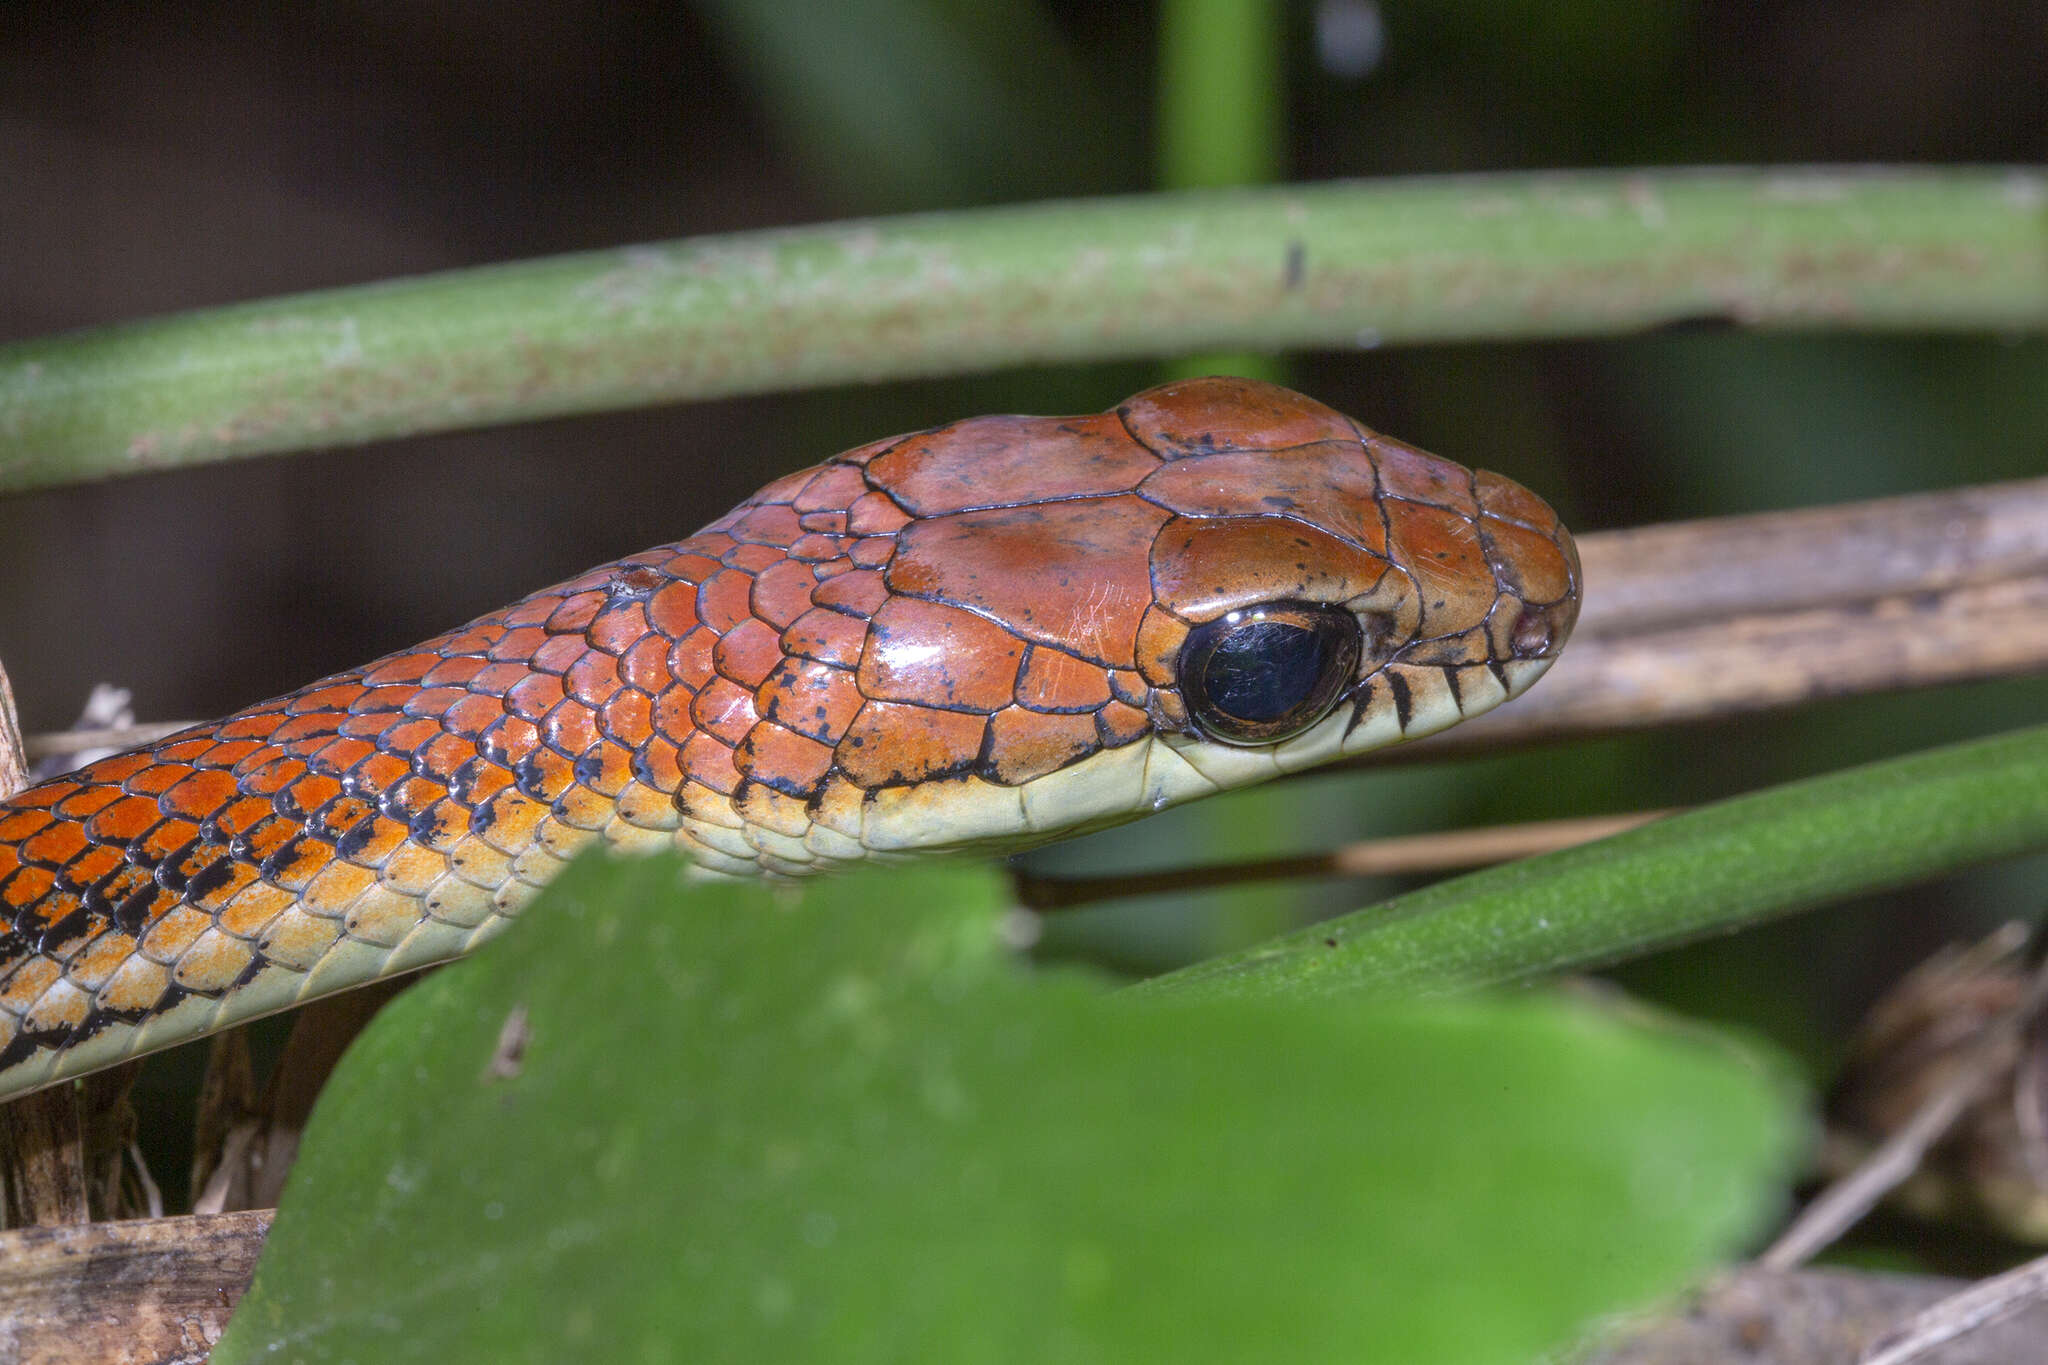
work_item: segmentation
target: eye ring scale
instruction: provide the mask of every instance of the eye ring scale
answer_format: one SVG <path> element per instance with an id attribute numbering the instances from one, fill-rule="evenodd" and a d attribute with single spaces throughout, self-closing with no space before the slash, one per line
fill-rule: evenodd
<path id="1" fill-rule="evenodd" d="M 1326 604 L 1282 600 L 1234 611 L 1191 629 L 1181 650 L 1178 674 L 1181 695 L 1191 718 L 1207 736 L 1225 743 L 1248 746 L 1276 743 L 1305 731 L 1324 718 L 1355 680 L 1364 645 L 1361 624 L 1352 612 Z"/>

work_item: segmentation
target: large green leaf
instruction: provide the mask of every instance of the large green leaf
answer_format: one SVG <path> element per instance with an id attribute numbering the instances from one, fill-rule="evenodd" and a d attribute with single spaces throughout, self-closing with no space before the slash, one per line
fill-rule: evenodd
<path id="1" fill-rule="evenodd" d="M 576 864 L 504 941 L 395 1001 L 350 1055 L 324 1096 L 256 1280 L 215 1361 L 437 1361 L 1325 1360 L 1515 1362 L 1566 1337 L 1590 1315 L 1667 1291 L 1751 1232 L 1782 1181 L 1795 1125 L 1778 1079 L 1724 1046 L 1635 1027 L 1559 998 L 1391 1004 L 1139 1002 L 1075 973 L 1031 974 L 999 947 L 1000 880 L 974 868 L 879 872 L 790 893 L 752 886 L 685 886 L 677 861 Z"/>

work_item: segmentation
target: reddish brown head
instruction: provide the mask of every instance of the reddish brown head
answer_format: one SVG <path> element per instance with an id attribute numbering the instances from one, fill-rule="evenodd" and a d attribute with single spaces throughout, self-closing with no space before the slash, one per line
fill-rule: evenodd
<path id="1" fill-rule="evenodd" d="M 776 862 L 836 861 L 881 849 L 1027 844 L 1446 727 L 1525 690 L 1561 648 L 1576 616 L 1580 583 L 1573 545 L 1546 504 L 1506 478 L 1467 469 L 1371 432 L 1317 402 L 1268 384 L 1219 378 L 1162 385 L 1102 415 L 1072 418 L 985 417 L 873 444 L 774 484 L 706 534 L 772 541 L 803 566 L 772 567 L 755 580 L 760 680 L 732 749 L 733 769 L 682 789 L 687 828 L 745 820 L 745 844 Z M 757 601 L 774 574 L 791 579 L 786 620 Z M 798 846 L 762 847 L 762 830 L 781 831 Z"/>

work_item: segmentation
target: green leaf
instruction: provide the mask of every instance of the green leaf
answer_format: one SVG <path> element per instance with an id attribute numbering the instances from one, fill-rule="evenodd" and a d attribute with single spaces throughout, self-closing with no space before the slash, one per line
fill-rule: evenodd
<path id="1" fill-rule="evenodd" d="M 881 871 L 805 889 L 684 884 L 679 862 L 579 861 L 502 942 L 396 1000 L 352 1051 L 322 1099 L 257 1277 L 213 1360 L 544 1361 L 1179 1361 L 1510 1362 L 1562 1341 L 1589 1316 L 1666 1292 L 1752 1231 L 1783 1177 L 1795 1125 L 1780 1082 L 1724 1047 L 1634 1027 L 1558 998 L 1378 1005 L 1139 1003 L 1076 973 L 1031 974 L 1000 949 L 1001 880 L 960 867 Z"/>

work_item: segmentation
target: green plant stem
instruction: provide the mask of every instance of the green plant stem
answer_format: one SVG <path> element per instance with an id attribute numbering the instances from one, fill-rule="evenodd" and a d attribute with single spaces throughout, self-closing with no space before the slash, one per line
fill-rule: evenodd
<path id="1" fill-rule="evenodd" d="M 248 455 L 719 395 L 1223 347 L 1345 347 L 1451 339 L 1612 335 L 1695 321 L 1783 328 L 2038 330 L 2048 324 L 2048 177 L 2031 170 L 1816 170 L 1501 175 L 1271 188 L 1040 205 L 727 235 L 494 266 L 195 312 L 15 344 L 0 350 L 0 490 L 29 488 Z"/>
<path id="2" fill-rule="evenodd" d="M 1221 997 L 1426 993 L 1503 983 L 1590 965 L 1999 858 L 2048 849 L 2048 725 L 1796 782 L 1673 817 L 1607 839 L 1455 879 L 1142 984 L 1138 992 Z"/>

